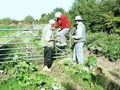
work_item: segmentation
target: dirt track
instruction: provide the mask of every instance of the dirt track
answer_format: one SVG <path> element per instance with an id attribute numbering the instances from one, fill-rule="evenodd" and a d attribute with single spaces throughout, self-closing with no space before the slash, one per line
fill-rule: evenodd
<path id="1" fill-rule="evenodd" d="M 84 49 L 84 53 L 85 57 L 89 57 L 87 56 L 92 55 L 96 57 L 97 61 L 98 68 L 99 66 L 102 70 L 102 74 L 103 73 L 107 76 L 114 82 L 120 86 L 120 75 L 117 75 L 118 71 L 120 74 L 120 60 L 119 58 L 116 62 L 112 62 L 107 58 L 106 58 L 103 56 L 99 56 L 92 53 L 90 53 L 92 52 L 87 50 L 87 49 Z"/>

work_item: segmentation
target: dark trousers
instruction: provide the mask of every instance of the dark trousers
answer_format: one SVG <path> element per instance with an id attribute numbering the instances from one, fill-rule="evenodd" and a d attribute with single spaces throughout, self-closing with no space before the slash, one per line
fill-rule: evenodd
<path id="1" fill-rule="evenodd" d="M 51 67 L 52 61 L 51 62 L 52 56 L 52 47 L 45 46 L 44 49 L 44 66 L 47 66 L 49 69 Z"/>

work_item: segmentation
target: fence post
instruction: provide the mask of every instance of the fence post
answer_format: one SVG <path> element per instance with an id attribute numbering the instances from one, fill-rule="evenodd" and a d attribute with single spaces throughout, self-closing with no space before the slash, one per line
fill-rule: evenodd
<path id="1" fill-rule="evenodd" d="M 26 58 L 28 61 L 28 41 L 29 43 L 28 38 L 28 32 L 30 31 L 26 30 L 25 33 L 26 31 Z"/>
<path id="2" fill-rule="evenodd" d="M 75 28 L 74 27 L 70 29 L 69 36 L 69 50 L 68 50 L 70 54 L 70 58 L 72 58 L 72 54 L 73 50 L 72 47 L 73 49 L 73 39 L 71 38 L 74 32 Z"/>

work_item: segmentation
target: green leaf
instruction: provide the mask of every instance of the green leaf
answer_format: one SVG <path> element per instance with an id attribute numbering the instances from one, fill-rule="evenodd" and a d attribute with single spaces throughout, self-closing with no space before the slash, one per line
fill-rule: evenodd
<path id="1" fill-rule="evenodd" d="M 84 79 L 90 80 L 92 77 L 90 74 L 88 74 L 84 76 Z"/>
<path id="2" fill-rule="evenodd" d="M 91 66 L 96 66 L 97 64 L 97 59 L 93 56 L 89 56 L 88 59 L 88 64 Z"/>

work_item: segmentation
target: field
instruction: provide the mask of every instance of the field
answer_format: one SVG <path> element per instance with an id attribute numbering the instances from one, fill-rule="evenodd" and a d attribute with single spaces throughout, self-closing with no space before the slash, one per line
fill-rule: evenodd
<path id="1" fill-rule="evenodd" d="M 5 63 L 1 63 L 0 68 L 0 90 L 51 90 L 119 90 L 120 88 L 120 84 L 119 80 L 120 76 L 120 66 L 119 68 L 120 62 L 120 54 L 119 49 L 120 51 L 120 46 L 119 41 L 120 43 L 119 35 L 117 34 L 113 34 L 109 35 L 105 33 L 88 33 L 87 36 L 87 41 L 85 42 L 84 51 L 84 58 L 85 62 L 84 66 L 75 64 L 76 65 L 71 65 L 69 64 L 72 56 L 71 57 L 72 50 L 68 47 L 64 47 L 64 48 L 67 52 L 66 57 L 62 58 L 57 58 L 53 59 L 53 63 L 52 65 L 51 72 L 43 72 L 43 65 L 44 61 L 43 59 L 39 60 L 31 60 L 29 61 L 24 58 L 18 60 L 20 60 L 20 61 Z M 27 40 L 33 42 L 37 42 L 41 39 L 35 38 L 30 38 Z M 25 39 L 17 38 L 17 40 L 13 40 L 12 42 L 16 43 L 22 41 L 26 40 Z M 12 33 L 13 36 L 16 32 L 12 32 L 8 33 L 7 31 L 5 32 L 4 30 L 5 36 L 10 35 L 10 33 Z M 40 45 L 38 44 L 33 44 L 28 47 L 40 47 Z M 25 45 L 13 45 L 13 47 L 19 48 Z M 8 54 L 12 52 L 13 53 L 19 53 L 19 49 L 18 51 L 12 50 L 13 51 L 6 53 Z M 31 49 L 30 53 L 33 50 L 35 52 L 39 51 L 39 49 Z M 0 32 L 1 35 L 3 35 L 3 32 Z M 40 49 L 43 53 L 43 49 Z M 1 52 L 2 55 L 5 52 Z"/>

